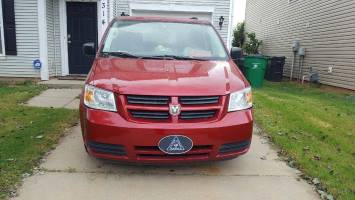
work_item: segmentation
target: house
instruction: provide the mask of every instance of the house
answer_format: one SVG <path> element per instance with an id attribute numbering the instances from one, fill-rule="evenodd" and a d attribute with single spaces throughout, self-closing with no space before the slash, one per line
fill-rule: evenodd
<path id="1" fill-rule="evenodd" d="M 0 77 L 24 77 L 39 78 L 46 81 L 52 77 L 65 76 L 73 74 L 87 74 L 91 66 L 90 60 L 82 54 L 81 48 L 83 43 L 88 42 L 99 42 L 104 31 L 110 20 L 119 15 L 144 16 L 154 16 L 192 18 L 204 19 L 212 22 L 221 35 L 225 43 L 229 46 L 231 39 L 232 14 L 233 0 L 0 0 L 0 45 Z"/>
<path id="2" fill-rule="evenodd" d="M 263 40 L 262 54 L 273 56 L 287 56 L 284 75 L 289 77 L 293 55 L 291 46 L 295 40 L 299 41 L 300 46 L 306 48 L 306 54 L 304 60 L 304 71 L 306 76 L 311 66 L 313 71 L 318 71 L 321 83 L 334 86 L 355 90 L 355 0 L 326 0 L 322 1 L 304 0 L 247 0 L 246 9 L 246 31 L 256 33 L 257 38 Z M 293 77 L 298 77 L 298 64 L 299 58 L 297 57 Z"/>

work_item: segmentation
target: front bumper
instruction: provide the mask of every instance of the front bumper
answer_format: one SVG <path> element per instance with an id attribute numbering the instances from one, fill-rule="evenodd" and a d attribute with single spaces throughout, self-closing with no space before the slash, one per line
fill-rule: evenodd
<path id="1" fill-rule="evenodd" d="M 85 146 L 89 154 L 95 157 L 100 158 L 121 161 L 145 163 L 175 163 L 197 161 L 221 160 L 234 158 L 247 152 L 249 148 L 252 136 L 253 122 L 251 110 L 228 113 L 221 120 L 213 122 L 189 123 L 142 123 L 130 122 L 123 118 L 117 113 L 95 110 L 80 105 L 81 125 Z M 168 155 L 160 151 L 158 147 L 159 140 L 168 135 L 183 135 L 189 137 L 194 142 L 194 148 L 185 154 L 179 155 Z"/>

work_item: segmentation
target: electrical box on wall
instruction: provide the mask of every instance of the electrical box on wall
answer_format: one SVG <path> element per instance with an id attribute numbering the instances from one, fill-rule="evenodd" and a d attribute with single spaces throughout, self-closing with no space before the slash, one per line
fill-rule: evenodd
<path id="1" fill-rule="evenodd" d="M 298 53 L 300 57 L 301 56 L 305 57 L 306 53 L 306 49 L 302 47 L 298 49 Z"/>
<path id="2" fill-rule="evenodd" d="M 328 67 L 328 73 L 333 73 L 334 65 L 332 65 Z"/>

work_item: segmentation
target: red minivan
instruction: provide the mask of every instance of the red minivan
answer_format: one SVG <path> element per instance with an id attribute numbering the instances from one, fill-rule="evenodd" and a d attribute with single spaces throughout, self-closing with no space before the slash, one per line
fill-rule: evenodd
<path id="1" fill-rule="evenodd" d="M 177 163 L 231 159 L 247 152 L 250 146 L 253 126 L 252 107 L 252 95 L 250 86 L 238 68 L 229 54 L 221 38 L 210 22 L 193 19 L 174 19 L 150 17 L 118 17 L 111 22 L 96 53 L 95 43 L 86 43 L 83 47 L 84 54 L 95 56 L 94 63 L 86 81 L 85 88 L 81 97 L 80 110 L 81 126 L 85 148 L 90 155 L 99 158 L 140 163 Z"/>

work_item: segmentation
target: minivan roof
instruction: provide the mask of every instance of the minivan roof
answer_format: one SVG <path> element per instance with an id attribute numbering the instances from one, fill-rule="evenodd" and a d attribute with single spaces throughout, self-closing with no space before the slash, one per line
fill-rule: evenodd
<path id="1" fill-rule="evenodd" d="M 120 21 L 137 21 L 156 22 L 172 22 L 185 23 L 204 24 L 210 24 L 212 23 L 206 20 L 191 19 L 179 18 L 170 18 L 164 17 L 146 16 L 120 16 L 115 18 Z"/>

